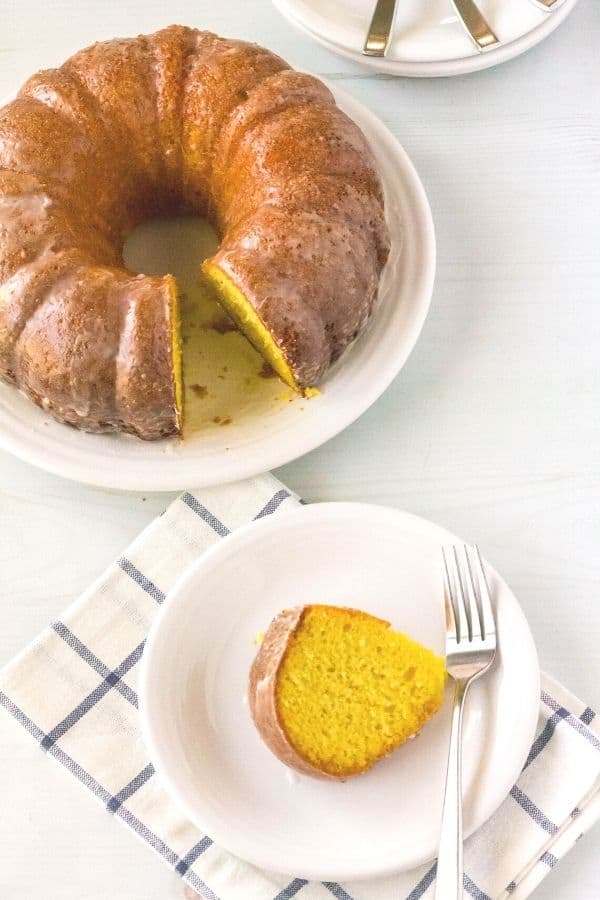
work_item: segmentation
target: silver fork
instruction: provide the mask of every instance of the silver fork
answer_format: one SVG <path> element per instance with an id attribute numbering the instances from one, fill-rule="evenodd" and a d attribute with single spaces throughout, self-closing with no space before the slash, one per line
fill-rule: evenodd
<path id="1" fill-rule="evenodd" d="M 384 57 L 388 52 L 392 31 L 393 22 L 397 4 L 397 0 L 377 0 L 375 8 L 364 45 L 362 53 L 367 56 Z"/>
<path id="2" fill-rule="evenodd" d="M 561 4 L 561 0 L 531 0 L 534 4 L 543 10 L 548 12 L 553 11 L 553 9 Z"/>
<path id="3" fill-rule="evenodd" d="M 391 39 L 393 23 L 397 4 L 397 0 L 377 0 L 362 52 L 364 56 L 385 57 L 388 51 Z M 452 0 L 453 4 L 461 22 L 479 51 L 483 52 L 497 46 L 500 42 L 473 0 Z M 557 0 L 533 0 L 538 3 L 551 4 Z"/>
<path id="4" fill-rule="evenodd" d="M 460 555 L 455 546 L 442 551 L 445 577 L 446 657 L 447 672 L 455 684 L 448 763 L 437 868 L 435 900 L 456 900 L 463 897 L 463 845 L 462 834 L 461 735 L 464 700 L 470 685 L 490 668 L 496 653 L 496 630 L 489 590 L 481 558 L 477 546 L 470 549 L 465 544 Z"/>
<path id="5" fill-rule="evenodd" d="M 452 0 L 456 12 L 462 24 L 480 52 L 484 52 L 493 49 L 501 43 L 479 9 L 474 0 Z"/>

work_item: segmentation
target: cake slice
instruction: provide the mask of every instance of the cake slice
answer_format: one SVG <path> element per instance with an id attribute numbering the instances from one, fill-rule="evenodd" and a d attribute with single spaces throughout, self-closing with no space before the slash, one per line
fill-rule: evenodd
<path id="1" fill-rule="evenodd" d="M 442 706 L 446 676 L 444 659 L 403 634 L 391 630 L 390 623 L 359 610 L 321 605 L 308 605 L 283 611 L 270 624 L 251 668 L 249 680 L 249 704 L 253 720 L 264 742 L 283 763 L 302 773 L 316 777 L 343 780 L 365 772 L 419 731 Z"/>

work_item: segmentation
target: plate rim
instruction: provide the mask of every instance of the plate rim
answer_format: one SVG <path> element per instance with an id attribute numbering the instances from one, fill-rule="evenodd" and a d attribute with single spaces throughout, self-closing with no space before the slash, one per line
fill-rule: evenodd
<path id="1" fill-rule="evenodd" d="M 444 527 L 430 520 L 401 509 L 380 504 L 350 501 L 327 501 L 303 505 L 278 515 L 264 517 L 239 527 L 204 551 L 201 556 L 182 573 L 169 591 L 150 629 L 140 664 L 138 691 L 141 735 L 152 763 L 173 800 L 192 823 L 215 841 L 218 846 L 255 866 L 284 874 L 316 881 L 329 880 L 343 882 L 392 876 L 428 863 L 434 858 L 429 854 L 417 855 L 401 865 L 391 863 L 387 866 L 376 865 L 369 868 L 328 870 L 312 869 L 309 863 L 302 872 L 292 872 L 278 867 L 277 862 L 260 853 L 251 858 L 229 843 L 226 822 L 216 833 L 212 827 L 205 829 L 195 809 L 188 803 L 185 791 L 181 792 L 165 767 L 155 737 L 161 729 L 159 716 L 154 716 L 149 685 L 156 648 L 160 641 L 161 624 L 167 616 L 171 615 L 187 585 L 194 582 L 205 565 L 219 565 L 219 555 L 230 552 L 233 545 L 245 545 L 261 539 L 261 534 L 271 535 L 285 520 L 318 518 L 332 514 L 344 517 L 344 513 L 366 513 L 406 522 L 415 527 L 439 533 L 441 540 L 462 543 L 461 539 Z M 539 716 L 539 699 L 541 687 L 541 673 L 537 649 L 528 621 L 516 596 L 506 581 L 488 561 L 484 560 L 486 565 L 506 588 L 522 621 L 524 636 L 530 646 L 529 665 L 535 682 L 530 695 L 536 699 L 529 711 L 528 739 L 519 755 L 519 763 L 494 791 L 494 798 L 485 814 L 474 821 L 472 828 L 465 832 L 465 839 L 480 829 L 507 797 L 525 763 L 536 733 Z"/>
<path id="2" fill-rule="evenodd" d="M 324 36 L 313 30 L 297 17 L 292 10 L 292 0 L 271 0 L 276 9 L 293 27 L 331 52 L 348 60 L 373 70 L 400 77 L 426 78 L 431 77 L 451 77 L 481 71 L 509 61 L 538 45 L 557 29 L 577 5 L 578 0 L 565 0 L 554 10 L 547 13 L 548 20 L 540 23 L 518 38 L 486 52 L 448 60 L 423 60 L 419 61 L 383 59 L 363 56 L 360 52 L 328 40 Z"/>
<path id="3" fill-rule="evenodd" d="M 394 163 L 401 163 L 406 195 L 414 204 L 419 225 L 417 239 L 420 252 L 419 279 L 409 297 L 413 312 L 407 341 L 398 355 L 388 354 L 378 365 L 379 377 L 363 384 L 360 402 L 345 405 L 343 416 L 328 416 L 314 427 L 305 441 L 282 447 L 282 437 L 270 437 L 268 453 L 255 454 L 255 458 L 238 451 L 236 463 L 232 466 L 224 461 L 214 476 L 201 455 L 181 459 L 179 465 L 169 464 L 169 441 L 156 442 L 164 458 L 157 453 L 154 459 L 128 460 L 125 474 L 119 467 L 120 454 L 117 442 L 113 453 L 97 450 L 90 454 L 83 452 L 80 443 L 47 442 L 36 425 L 21 420 L 12 402 L 4 403 L 0 397 L 0 447 L 28 463 L 58 476 L 96 487 L 128 491 L 179 491 L 194 487 L 200 488 L 235 482 L 287 464 L 314 450 L 346 429 L 365 413 L 386 390 L 407 362 L 419 339 L 431 305 L 436 271 L 436 239 L 432 212 L 424 186 L 414 164 L 398 139 L 370 109 L 345 89 L 321 79 L 331 90 L 340 106 L 363 130 L 370 144 L 383 139 L 383 152 L 393 147 Z M 98 437 L 81 431 L 82 439 Z M 0 385 L 3 389 L 16 391 L 13 385 Z"/>

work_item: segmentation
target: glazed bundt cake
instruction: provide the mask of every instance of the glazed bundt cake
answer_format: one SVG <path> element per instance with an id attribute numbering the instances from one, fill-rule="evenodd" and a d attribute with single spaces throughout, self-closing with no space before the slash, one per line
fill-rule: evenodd
<path id="1" fill-rule="evenodd" d="M 274 618 L 265 635 L 250 671 L 248 698 L 253 720 L 264 742 L 281 761 L 300 772 L 315 777 L 342 780 L 363 773 L 417 733 L 442 705 L 446 678 L 444 659 L 405 635 L 391 630 L 389 623 L 360 610 L 321 605 L 309 605 L 286 610 Z"/>
<path id="2" fill-rule="evenodd" d="M 35 74 L 0 112 L 0 375 L 64 422 L 89 431 L 125 431 L 150 440 L 181 431 L 182 383 L 177 289 L 173 278 L 135 275 L 123 268 L 122 247 L 127 234 L 145 219 L 161 215 L 200 214 L 215 224 L 221 240 L 218 252 L 202 266 L 226 310 L 281 377 L 298 391 L 315 384 L 363 327 L 373 307 L 388 247 L 381 188 L 370 149 L 358 127 L 337 107 L 328 89 L 318 79 L 291 70 L 283 60 L 261 47 L 185 27 L 172 26 L 152 35 L 99 43 L 74 55 L 60 68 Z"/>

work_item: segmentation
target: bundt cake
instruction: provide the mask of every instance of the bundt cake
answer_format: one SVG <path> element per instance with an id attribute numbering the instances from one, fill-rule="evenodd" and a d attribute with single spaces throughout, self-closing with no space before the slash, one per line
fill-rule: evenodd
<path id="1" fill-rule="evenodd" d="M 161 215 L 201 215 L 215 223 L 221 242 L 217 253 L 202 266 L 226 310 L 281 377 L 298 391 L 315 384 L 363 327 L 373 307 L 388 247 L 381 188 L 370 149 L 358 127 L 337 107 L 328 89 L 314 77 L 293 71 L 282 59 L 259 46 L 173 25 L 152 35 L 99 43 L 74 55 L 60 68 L 36 73 L 0 112 L 0 375 L 64 422 L 89 431 L 125 431 L 149 440 L 180 432 L 182 419 L 182 382 L 177 289 L 173 278 L 136 275 L 124 268 L 121 251 L 127 234 L 145 219 Z"/>
<path id="2" fill-rule="evenodd" d="M 250 671 L 248 700 L 253 720 L 264 742 L 282 762 L 302 773 L 316 777 L 340 780 L 363 773 L 418 732 L 442 705 L 446 677 L 444 660 L 403 634 L 390 630 L 389 623 L 359 610 L 322 605 L 309 605 L 284 611 L 275 618 L 267 630 Z"/>

